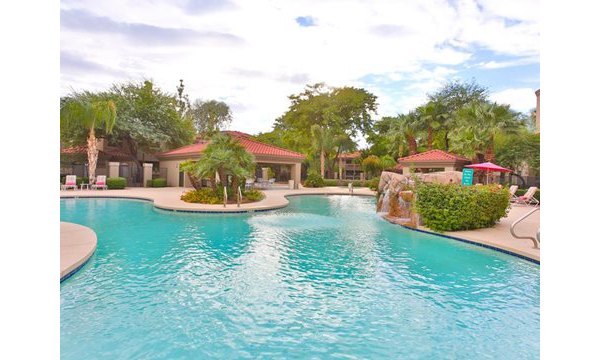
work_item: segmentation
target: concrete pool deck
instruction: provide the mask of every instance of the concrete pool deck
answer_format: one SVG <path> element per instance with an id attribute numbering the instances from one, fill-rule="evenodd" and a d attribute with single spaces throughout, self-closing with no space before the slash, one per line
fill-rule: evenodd
<path id="1" fill-rule="evenodd" d="M 223 212 L 241 212 L 262 211 L 286 207 L 289 202 L 285 196 L 304 195 L 349 195 L 349 190 L 345 187 L 306 188 L 293 190 L 285 188 L 276 188 L 265 190 L 265 199 L 254 203 L 235 205 L 211 205 L 186 203 L 180 199 L 181 194 L 191 189 L 187 188 L 168 187 L 164 188 L 128 188 L 121 190 L 72 190 L 60 191 L 61 198 L 110 197 L 141 199 L 152 201 L 155 207 L 166 210 L 200 212 L 198 213 Z M 491 228 L 465 231 L 449 232 L 442 234 L 499 249 L 512 253 L 540 262 L 540 249 L 534 249 L 531 241 L 526 239 L 515 239 L 510 233 L 510 224 L 533 208 L 531 206 L 513 205 L 507 217 Z M 79 225 L 67 223 L 61 223 L 61 279 L 69 275 L 88 260 L 96 248 L 96 234 L 90 229 Z M 535 235 L 539 227 L 540 221 L 540 212 L 538 211 L 521 223 L 516 230 L 519 235 Z M 374 196 L 376 192 L 366 188 L 354 188 L 354 195 Z M 424 227 L 419 227 L 419 230 L 436 233 Z M 392 223 L 394 219 L 386 219 Z"/>
<path id="2" fill-rule="evenodd" d="M 78 270 L 93 254 L 97 245 L 97 237 L 94 231 L 87 227 L 73 223 L 61 222 L 60 227 L 60 277 L 61 281 L 65 279 Z"/>

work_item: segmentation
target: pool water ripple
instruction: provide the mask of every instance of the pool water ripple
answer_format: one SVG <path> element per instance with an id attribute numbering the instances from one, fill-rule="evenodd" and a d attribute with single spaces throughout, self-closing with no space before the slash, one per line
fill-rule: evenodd
<path id="1" fill-rule="evenodd" d="M 384 358 L 422 359 L 461 358 L 539 359 L 539 266 L 509 255 L 444 238 L 407 230 L 381 220 L 374 212 L 374 198 L 334 196 L 290 197 L 290 207 L 267 213 L 222 215 L 173 213 L 156 210 L 150 203 L 113 199 L 61 199 L 61 219 L 91 227 L 98 235 L 98 249 L 85 267 L 61 284 L 61 358 L 127 358 L 163 359 L 180 358 Z"/>

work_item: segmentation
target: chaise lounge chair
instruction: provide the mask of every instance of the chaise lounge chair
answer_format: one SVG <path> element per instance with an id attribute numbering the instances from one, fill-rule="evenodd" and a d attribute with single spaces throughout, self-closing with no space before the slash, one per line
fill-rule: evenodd
<path id="1" fill-rule="evenodd" d="M 518 185 L 512 185 L 511 187 L 510 185 L 509 192 L 511 197 L 510 200 L 511 202 L 515 202 L 516 201 L 518 197 L 516 196 L 516 192 L 518 189 Z"/>
<path id="2" fill-rule="evenodd" d="M 537 187 L 530 187 L 524 195 L 516 197 L 515 203 L 519 204 L 532 205 L 530 204 L 537 205 L 539 204 L 539 202 L 534 196 L 538 189 Z"/>
<path id="3" fill-rule="evenodd" d="M 67 175 L 65 180 L 65 184 L 61 186 L 61 189 L 63 190 L 67 190 L 70 188 L 74 188 L 72 189 L 77 190 L 76 177 L 76 175 Z"/>
<path id="4" fill-rule="evenodd" d="M 108 188 L 106 184 L 106 176 L 104 175 L 101 175 L 97 176 L 95 184 L 91 185 L 91 187 L 93 190 L 102 189 L 108 190 Z"/>

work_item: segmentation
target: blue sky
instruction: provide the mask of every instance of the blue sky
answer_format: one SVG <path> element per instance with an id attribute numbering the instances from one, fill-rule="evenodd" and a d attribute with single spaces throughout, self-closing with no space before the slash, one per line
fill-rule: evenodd
<path id="1" fill-rule="evenodd" d="M 227 102 L 232 107 L 234 119 L 231 128 L 252 133 L 270 130 L 274 120 L 289 107 L 288 95 L 301 92 L 306 84 L 324 82 L 332 86 L 352 86 L 365 88 L 378 96 L 379 110 L 375 118 L 405 112 L 423 103 L 427 94 L 436 90 L 445 82 L 453 79 L 474 80 L 489 88 L 492 100 L 509 104 L 516 110 L 527 111 L 535 106 L 535 90 L 539 88 L 539 2 L 526 0 L 468 0 L 378 1 L 372 0 L 280 1 L 156 0 L 141 6 L 134 0 L 109 0 L 101 2 L 87 0 L 61 1 L 61 92 L 64 96 L 73 90 L 104 90 L 114 83 L 150 78 L 164 90 L 172 93 L 182 78 L 191 99 L 217 99 Z"/>

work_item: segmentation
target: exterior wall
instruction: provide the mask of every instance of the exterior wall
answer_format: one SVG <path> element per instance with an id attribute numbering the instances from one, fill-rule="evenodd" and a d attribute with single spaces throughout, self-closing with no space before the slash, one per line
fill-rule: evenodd
<path id="1" fill-rule="evenodd" d="M 167 186 L 179 187 L 179 164 L 185 160 L 162 160 L 159 167 L 167 169 Z M 185 177 L 184 180 L 185 182 Z"/>

